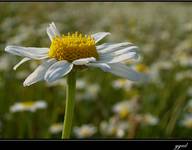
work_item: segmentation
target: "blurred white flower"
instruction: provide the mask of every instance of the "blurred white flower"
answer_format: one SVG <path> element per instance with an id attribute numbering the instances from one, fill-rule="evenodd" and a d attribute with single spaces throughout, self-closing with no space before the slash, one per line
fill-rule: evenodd
<path id="1" fill-rule="evenodd" d="M 151 43 L 145 43 L 147 44 L 143 45 L 142 49 L 145 54 L 151 54 L 155 49 L 155 45 Z"/>
<path id="2" fill-rule="evenodd" d="M 161 40 L 166 40 L 170 39 L 170 35 L 171 36 L 169 31 L 165 30 L 167 31 L 162 31 L 160 36 Z"/>
<path id="3" fill-rule="evenodd" d="M 186 22 L 183 27 L 184 29 L 184 31 L 188 32 L 192 31 L 192 22 L 190 21 L 188 22 Z"/>
<path id="4" fill-rule="evenodd" d="M 4 54 L 4 56 L 3 54 L 0 58 L 0 71 L 5 71 L 9 70 L 10 66 L 10 58 L 11 60 L 10 56 Z"/>
<path id="5" fill-rule="evenodd" d="M 85 89 L 87 90 L 82 92 L 77 93 L 77 100 L 81 101 L 82 100 L 93 100 L 97 98 L 98 93 L 100 89 L 100 86 L 97 84 L 89 84 L 91 85 L 85 84 L 89 87 Z"/>
<path id="6" fill-rule="evenodd" d="M 76 82 L 76 88 L 79 89 L 84 89 L 85 88 L 87 83 L 86 82 L 86 81 L 82 79 L 78 79 Z"/>
<path id="7" fill-rule="evenodd" d="M 112 86 L 117 89 L 122 88 L 127 89 L 125 90 L 129 90 L 133 87 L 134 83 L 134 82 L 123 79 L 116 79 L 118 80 L 114 80 L 112 83 Z"/>
<path id="8" fill-rule="evenodd" d="M 75 135 L 79 138 L 87 138 L 93 136 L 97 131 L 96 127 L 92 126 L 94 125 L 87 124 L 85 125 L 80 126 L 82 127 L 74 127 L 74 131 Z"/>
<path id="9" fill-rule="evenodd" d="M 152 81 L 157 82 L 159 83 L 161 78 L 160 77 L 160 71 L 163 70 L 171 70 L 174 66 L 172 62 L 173 61 L 158 61 L 156 62 L 151 65 L 149 71 L 150 69 L 149 74 L 150 72 L 150 76 L 152 80 Z"/>
<path id="10" fill-rule="evenodd" d="M 191 77 L 192 71 L 190 70 L 186 70 L 188 71 L 183 71 L 176 73 L 175 77 L 177 81 L 180 81 L 186 79 L 192 79 L 192 75 Z"/>
<path id="11" fill-rule="evenodd" d="M 189 114 L 188 116 L 187 114 L 181 122 L 181 125 L 187 128 L 192 128 L 192 114 Z"/>
<path id="12" fill-rule="evenodd" d="M 192 97 L 192 87 L 189 87 L 187 91 L 187 94 Z"/>
<path id="13" fill-rule="evenodd" d="M 135 113 L 139 108 L 139 107 L 138 103 L 137 98 L 133 98 L 132 100 L 126 100 L 119 102 L 113 106 L 113 112 L 115 112 L 120 118 L 124 118 L 126 117 L 131 113 Z"/>
<path id="14" fill-rule="evenodd" d="M 43 109 L 47 107 L 47 103 L 45 101 L 39 100 L 41 101 L 32 101 L 18 102 L 11 106 L 10 108 L 10 112 L 18 112 L 27 111 L 34 112 L 38 109 Z"/>
<path id="15" fill-rule="evenodd" d="M 146 125 L 152 125 L 153 126 L 158 124 L 159 120 L 158 118 L 148 113 L 149 114 L 144 114 L 142 117 L 142 123 Z"/>
<path id="16" fill-rule="evenodd" d="M 86 88 L 87 92 L 87 97 L 96 97 L 100 89 L 100 86 L 97 84 L 91 84 L 88 88 L 87 90 Z"/>
<path id="17" fill-rule="evenodd" d="M 61 123 L 55 123 L 51 125 L 49 129 L 49 132 L 53 134 L 56 134 L 62 132 L 63 126 L 63 124 Z"/>
<path id="18" fill-rule="evenodd" d="M 181 66 L 186 67 L 191 67 L 192 65 L 192 57 L 186 54 L 186 56 L 181 56 L 178 61 L 179 62 Z"/>
<path id="19" fill-rule="evenodd" d="M 164 61 L 159 61 L 153 64 L 153 68 L 154 67 L 159 70 L 169 70 L 173 68 L 174 66 L 172 61 L 170 60 L 162 60 Z"/>
<path id="20" fill-rule="evenodd" d="M 186 39 L 182 41 L 180 41 L 175 49 L 175 52 L 173 56 L 176 60 L 181 56 L 184 54 L 186 54 L 188 48 L 189 50 L 191 46 L 190 44 L 191 40 L 190 38 L 188 39 Z"/>
<path id="21" fill-rule="evenodd" d="M 133 68 L 138 72 L 144 73 L 148 73 L 149 71 L 148 65 L 147 67 L 145 64 L 141 64 L 139 63 L 134 65 L 133 64 Z"/>
<path id="22" fill-rule="evenodd" d="M 170 69 L 171 71 L 174 67 L 174 62 L 173 64 L 172 60 L 160 60 L 162 61 L 158 61 L 153 63 L 152 64 L 149 68 L 149 73 L 150 81 L 153 83 L 158 84 L 159 87 L 163 87 L 164 85 L 164 81 L 163 81 L 160 73 L 162 72 L 166 72 L 166 71 L 170 72 Z"/>
<path id="23" fill-rule="evenodd" d="M 100 127 L 100 131 L 103 135 L 110 136 L 114 136 L 120 138 L 124 137 L 129 127 L 128 121 L 121 121 L 114 117 L 110 118 L 109 122 L 105 121 L 101 122 Z"/>
<path id="24" fill-rule="evenodd" d="M 192 113 L 192 100 L 191 98 L 188 102 L 186 108 L 187 106 L 187 111 L 191 113 Z"/>

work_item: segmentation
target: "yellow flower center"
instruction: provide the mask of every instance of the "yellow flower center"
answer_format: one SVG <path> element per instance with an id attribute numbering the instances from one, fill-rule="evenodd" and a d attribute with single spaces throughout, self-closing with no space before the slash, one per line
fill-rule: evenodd
<path id="1" fill-rule="evenodd" d="M 22 102 L 22 105 L 25 107 L 31 107 L 35 104 L 34 103 L 33 101 L 30 101 L 26 102 Z"/>
<path id="2" fill-rule="evenodd" d="M 187 120 L 185 122 L 185 126 L 189 128 L 192 128 L 192 119 Z"/>
<path id="3" fill-rule="evenodd" d="M 129 109 L 128 111 L 127 107 L 125 107 L 121 109 L 119 113 L 120 118 L 122 118 L 122 119 L 127 117 L 129 114 Z"/>
<path id="4" fill-rule="evenodd" d="M 142 64 L 137 64 L 135 67 L 135 69 L 139 72 L 144 73 L 148 72 L 148 67 L 146 65 Z"/>
<path id="5" fill-rule="evenodd" d="M 95 40 L 89 35 L 83 35 L 80 33 L 77 32 L 72 34 L 70 33 L 67 34 L 69 35 L 63 35 L 60 37 L 58 37 L 58 36 L 54 38 L 51 44 L 50 49 L 48 54 L 50 58 L 54 58 L 58 60 L 66 60 L 70 62 L 71 62 L 78 59 L 92 57 L 98 59 L 98 55 L 95 44 Z"/>
<path id="6" fill-rule="evenodd" d="M 90 130 L 86 128 L 83 128 L 80 132 L 80 134 L 84 137 L 90 136 L 91 134 Z"/>

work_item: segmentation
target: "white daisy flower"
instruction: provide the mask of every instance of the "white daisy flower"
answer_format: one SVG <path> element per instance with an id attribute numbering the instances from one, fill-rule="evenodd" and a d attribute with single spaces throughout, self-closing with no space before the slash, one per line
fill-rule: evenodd
<path id="1" fill-rule="evenodd" d="M 137 100 L 133 98 L 132 100 L 126 100 L 116 103 L 113 107 L 113 112 L 114 112 L 121 118 L 125 118 L 129 115 L 133 113 L 137 112 L 138 108 L 139 110 L 139 105 Z"/>
<path id="2" fill-rule="evenodd" d="M 85 88 L 87 83 L 86 82 L 84 79 L 77 79 L 76 84 L 77 89 L 84 89 Z"/>
<path id="3" fill-rule="evenodd" d="M 192 87 L 189 87 L 187 90 L 187 95 L 191 97 L 192 97 Z"/>
<path id="4" fill-rule="evenodd" d="M 133 66 L 134 69 L 139 72 L 148 73 L 149 72 L 149 68 L 144 64 L 137 64 Z"/>
<path id="5" fill-rule="evenodd" d="M 147 113 L 148 114 L 144 114 L 142 118 L 142 122 L 146 125 L 152 125 L 153 126 L 158 124 L 159 123 L 159 119 L 151 114 Z"/>
<path id="6" fill-rule="evenodd" d="M 140 80 L 144 76 L 138 73 L 124 64 L 122 63 L 131 60 L 138 60 L 139 57 L 137 51 L 139 48 L 128 42 L 120 43 L 105 43 L 100 45 L 96 45 L 99 41 L 111 33 L 105 32 L 101 32 L 90 35 L 83 35 L 77 32 L 72 34 L 68 33 L 68 35 L 61 35 L 53 22 L 47 28 L 47 33 L 51 41 L 51 44 L 49 48 L 42 48 L 28 47 L 14 46 L 10 45 L 5 48 L 5 51 L 16 55 L 24 57 L 14 68 L 15 69 L 23 63 L 33 59 L 38 60 L 43 60 L 43 63 L 36 68 L 34 72 L 29 75 L 26 79 L 23 84 L 25 86 L 29 86 L 39 81 L 44 80 L 48 82 L 54 81 L 68 74 L 73 68 L 77 68 L 77 66 L 90 67 L 96 67 L 101 69 L 104 71 L 109 72 L 122 77 L 126 78 L 130 80 Z"/>
<path id="7" fill-rule="evenodd" d="M 95 134 L 97 130 L 96 127 L 95 127 L 92 125 L 88 124 L 86 125 L 87 124 L 83 125 L 80 127 L 74 127 L 74 131 L 75 135 L 79 138 L 85 138 L 90 137 Z"/>
<path id="8" fill-rule="evenodd" d="M 129 90 L 133 87 L 133 83 L 134 82 L 130 81 L 123 79 L 116 79 L 118 80 L 114 80 L 112 83 L 112 86 L 117 89 L 122 88 L 127 89 L 125 90 Z"/>
<path id="9" fill-rule="evenodd" d="M 187 107 L 187 111 L 192 113 L 192 99 L 190 99 L 187 104 L 186 109 Z"/>
<path id="10" fill-rule="evenodd" d="M 190 70 L 185 70 L 187 71 L 182 71 L 178 72 L 175 74 L 175 78 L 177 81 L 181 81 L 187 79 L 192 79 L 192 75 L 191 77 L 192 71 Z"/>
<path id="11" fill-rule="evenodd" d="M 187 128 L 192 128 L 192 114 L 188 114 L 188 116 L 187 114 L 181 122 L 181 125 Z"/>
<path id="12" fill-rule="evenodd" d="M 50 133 L 55 134 L 62 132 L 63 127 L 63 123 L 55 123 L 51 125 L 49 129 Z"/>
<path id="13" fill-rule="evenodd" d="M 128 121 L 123 121 L 116 119 L 118 118 L 113 117 L 108 120 L 110 121 L 102 121 L 100 125 L 100 132 L 104 135 L 110 136 L 114 136 L 119 138 L 123 138 L 128 130 L 129 129 L 129 125 Z"/>
<path id="14" fill-rule="evenodd" d="M 16 112 L 27 111 L 34 112 L 38 109 L 43 109 L 47 107 L 47 103 L 44 101 L 27 101 L 25 102 L 18 102 L 11 106 L 10 108 L 10 112 L 14 112 L 12 113 Z"/>
<path id="15" fill-rule="evenodd" d="M 0 71 L 8 71 L 11 63 L 10 64 L 11 57 L 7 55 L 4 55 L 0 56 Z"/>

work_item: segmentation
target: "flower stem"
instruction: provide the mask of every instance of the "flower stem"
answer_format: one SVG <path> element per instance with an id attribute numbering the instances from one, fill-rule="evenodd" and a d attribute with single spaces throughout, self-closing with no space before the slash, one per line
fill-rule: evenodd
<path id="1" fill-rule="evenodd" d="M 76 73 L 75 71 L 71 71 L 68 76 L 67 78 L 67 82 L 66 97 L 66 102 L 65 111 L 64 122 L 62 134 L 62 139 L 65 139 L 70 138 L 70 135 L 72 128 L 73 115 L 75 103 L 75 96 L 76 80 Z"/>

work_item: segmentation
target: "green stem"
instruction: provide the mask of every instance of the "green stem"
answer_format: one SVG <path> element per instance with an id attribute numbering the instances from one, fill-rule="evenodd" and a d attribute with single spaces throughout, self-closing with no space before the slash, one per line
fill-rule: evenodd
<path id="1" fill-rule="evenodd" d="M 67 78 L 67 82 L 66 97 L 66 102 L 65 111 L 64 122 L 62 134 L 62 139 L 65 139 L 70 137 L 70 135 L 72 128 L 73 115 L 75 103 L 75 96 L 76 80 L 76 73 L 75 71 L 71 71 L 68 76 Z"/>

